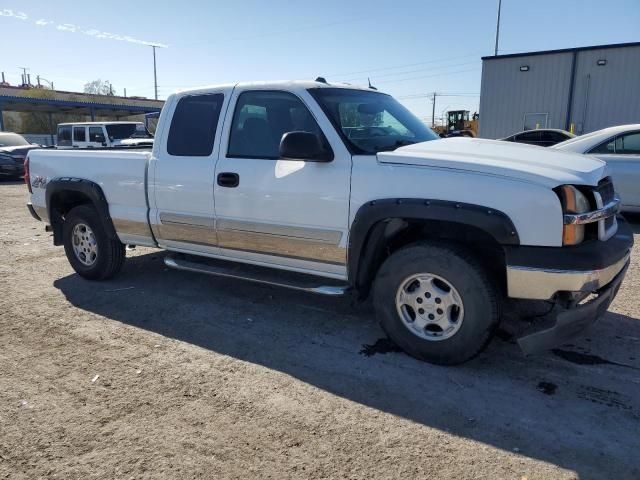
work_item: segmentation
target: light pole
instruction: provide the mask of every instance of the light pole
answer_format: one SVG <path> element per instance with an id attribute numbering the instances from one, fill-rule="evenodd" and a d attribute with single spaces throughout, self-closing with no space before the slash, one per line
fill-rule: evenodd
<path id="1" fill-rule="evenodd" d="M 495 43 L 494 56 L 498 56 L 499 38 L 500 21 L 501 11 L 501 1 L 503 0 L 498 0 L 497 22 L 496 26 Z"/>
<path id="2" fill-rule="evenodd" d="M 151 45 L 151 46 L 153 50 L 153 58 L 154 78 L 154 84 L 155 98 L 157 101 L 158 97 L 157 78 L 156 61 L 156 45 Z"/>
<path id="3" fill-rule="evenodd" d="M 51 90 L 54 90 L 54 83 L 38 75 L 37 78 L 37 86 L 40 87 L 41 87 L 41 83 L 39 82 L 43 81 L 46 82 L 49 86 Z"/>
<path id="4" fill-rule="evenodd" d="M 435 117 L 436 103 L 436 99 L 438 94 L 437 92 L 433 92 L 432 97 L 431 99 L 433 103 L 432 106 L 432 127 L 435 127 Z"/>

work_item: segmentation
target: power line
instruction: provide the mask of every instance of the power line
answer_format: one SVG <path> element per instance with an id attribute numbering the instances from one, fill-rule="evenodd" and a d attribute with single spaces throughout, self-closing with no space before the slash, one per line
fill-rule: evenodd
<path id="1" fill-rule="evenodd" d="M 478 71 L 477 67 L 472 69 L 469 69 L 451 72 L 444 72 L 431 75 L 420 76 L 393 80 L 388 80 L 380 82 L 375 82 L 376 84 L 385 83 L 397 83 L 406 81 L 422 79 L 426 78 L 430 78 L 447 75 L 452 75 L 474 71 Z"/>
<path id="2" fill-rule="evenodd" d="M 343 73 L 339 73 L 327 74 L 328 77 L 341 77 L 359 74 L 364 73 L 371 73 L 381 71 L 393 70 L 394 69 L 411 67 L 421 65 L 444 62 L 479 56 L 483 52 L 476 52 L 478 53 L 469 54 L 461 56 L 451 57 L 446 57 L 413 63 L 400 65 L 380 67 L 370 69 L 366 70 L 355 71 Z"/>
<path id="3" fill-rule="evenodd" d="M 403 72 L 396 72 L 379 75 L 371 75 L 371 78 L 375 78 L 376 83 L 378 78 L 384 78 L 408 74 L 425 72 L 426 71 L 431 71 L 446 70 L 450 68 L 455 68 L 475 64 L 478 62 L 474 61 L 472 62 L 467 62 L 450 65 L 446 65 L 407 71 Z M 351 79 L 345 80 L 345 82 L 355 81 L 361 78 L 353 78 Z"/>
<path id="4" fill-rule="evenodd" d="M 451 97 L 478 97 L 481 95 L 478 93 L 438 93 L 438 96 Z M 433 95 L 432 93 L 418 93 L 414 94 L 410 94 L 403 96 L 395 97 L 398 99 L 418 99 L 425 98 L 429 97 Z"/>

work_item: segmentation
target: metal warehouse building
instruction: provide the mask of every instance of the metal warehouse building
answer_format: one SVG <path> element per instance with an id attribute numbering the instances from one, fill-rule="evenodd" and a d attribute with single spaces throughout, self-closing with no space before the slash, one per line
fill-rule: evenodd
<path id="1" fill-rule="evenodd" d="M 640 123 L 640 42 L 630 43 L 483 57 L 480 106 L 479 136 L 486 138 L 502 138 L 522 130 L 538 128 L 557 128 L 574 131 L 578 135 L 614 125 Z"/>

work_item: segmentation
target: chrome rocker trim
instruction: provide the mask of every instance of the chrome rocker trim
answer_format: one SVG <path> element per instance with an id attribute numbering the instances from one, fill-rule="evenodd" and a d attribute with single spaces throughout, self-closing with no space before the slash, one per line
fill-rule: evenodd
<path id="1" fill-rule="evenodd" d="M 615 197 L 612 201 L 605 205 L 601 208 L 588 212 L 576 214 L 563 214 L 563 223 L 566 225 L 570 225 L 574 224 L 577 225 L 593 223 L 613 216 L 619 211 L 621 204 L 621 200 L 619 197 Z"/>
<path id="2" fill-rule="evenodd" d="M 511 265 L 507 265 L 507 281 L 508 297 L 513 298 L 548 300 L 560 291 L 577 292 L 593 292 L 610 283 L 625 267 L 629 261 L 630 253 L 627 253 L 624 257 L 615 263 L 600 270 L 580 271 L 545 269 Z"/>

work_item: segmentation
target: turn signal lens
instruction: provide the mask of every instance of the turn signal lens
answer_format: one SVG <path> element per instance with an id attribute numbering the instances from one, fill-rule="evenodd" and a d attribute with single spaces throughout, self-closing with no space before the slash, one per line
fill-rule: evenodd
<path id="1" fill-rule="evenodd" d="M 562 205 L 563 213 L 575 214 L 588 212 L 591 207 L 586 196 L 573 186 L 566 185 L 559 188 L 558 191 Z M 580 243 L 584 240 L 585 232 L 585 225 L 568 224 L 563 226 L 563 245 L 575 245 Z"/>

